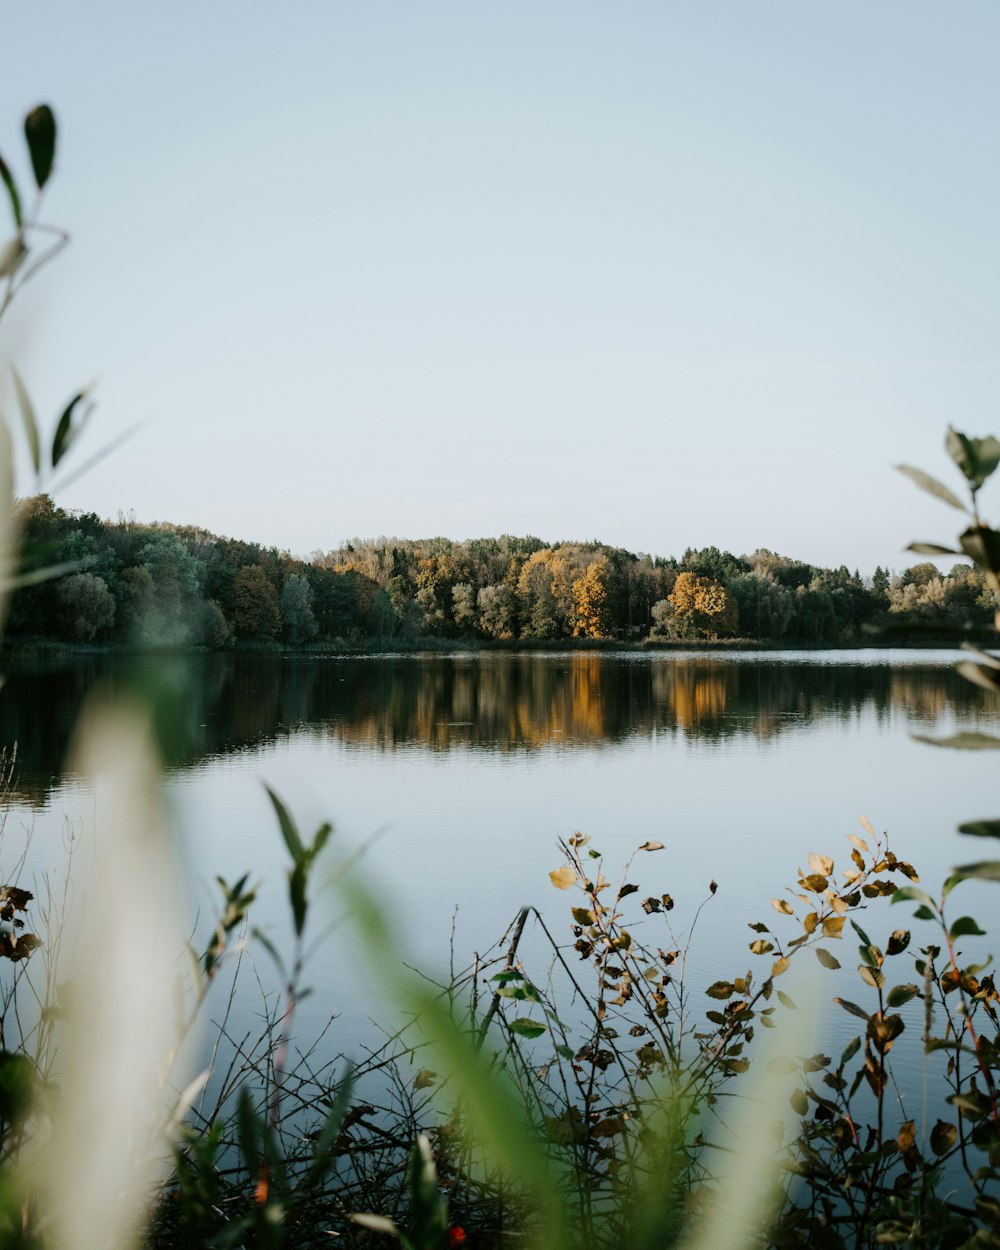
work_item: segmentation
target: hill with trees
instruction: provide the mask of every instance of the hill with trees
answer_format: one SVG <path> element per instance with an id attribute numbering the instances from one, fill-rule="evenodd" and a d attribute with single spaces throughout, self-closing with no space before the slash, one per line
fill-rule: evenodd
<path id="1" fill-rule="evenodd" d="M 114 521 L 61 509 L 45 494 L 19 503 L 27 580 L 12 598 L 8 626 L 9 639 L 161 646 L 304 645 L 330 643 L 381 646 L 392 640 L 448 639 L 539 642 L 566 639 L 635 639 L 690 640 L 738 638 L 790 644 L 850 644 L 863 636 L 865 626 L 892 624 L 919 630 L 975 632 L 990 627 L 998 604 L 981 571 L 962 563 L 943 574 L 931 563 L 919 564 L 894 577 L 880 567 L 869 580 L 845 568 L 825 569 L 762 549 L 740 557 L 714 547 L 688 550 L 679 558 L 638 554 L 597 542 L 545 544 L 540 538 L 503 536 L 457 542 L 444 538 L 354 540 L 305 561 L 272 547 L 214 535 L 195 526 L 145 525 L 123 516 Z M 32 567 L 64 565 L 64 577 L 30 584 Z"/>

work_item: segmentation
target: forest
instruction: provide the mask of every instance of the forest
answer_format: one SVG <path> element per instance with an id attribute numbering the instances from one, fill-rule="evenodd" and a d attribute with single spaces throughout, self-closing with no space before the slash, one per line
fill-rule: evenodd
<path id="1" fill-rule="evenodd" d="M 380 646 L 434 639 L 538 643 L 563 639 L 679 641 L 735 639 L 803 645 L 851 645 L 881 628 L 898 637 L 980 632 L 991 627 L 998 604 L 982 570 L 961 562 L 945 572 L 925 561 L 894 575 L 880 566 L 869 579 L 845 567 L 826 569 L 763 549 L 739 556 L 712 546 L 686 550 L 679 558 L 637 554 L 595 541 L 547 544 L 535 536 L 454 540 L 357 539 L 303 561 L 275 548 L 212 534 L 195 526 L 143 524 L 123 515 L 114 521 L 62 509 L 46 494 L 20 501 L 17 510 L 23 545 L 20 587 L 11 598 L 7 642 L 155 646 Z M 33 570 L 61 568 L 63 577 L 34 580 Z"/>

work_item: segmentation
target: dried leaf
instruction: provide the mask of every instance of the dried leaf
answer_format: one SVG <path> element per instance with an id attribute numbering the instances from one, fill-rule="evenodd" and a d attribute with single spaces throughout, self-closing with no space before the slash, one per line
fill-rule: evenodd
<path id="1" fill-rule="evenodd" d="M 570 865 L 565 865 L 550 872 L 549 877 L 551 882 L 555 888 L 562 890 L 571 889 L 578 881 L 578 876 L 575 870 Z"/>

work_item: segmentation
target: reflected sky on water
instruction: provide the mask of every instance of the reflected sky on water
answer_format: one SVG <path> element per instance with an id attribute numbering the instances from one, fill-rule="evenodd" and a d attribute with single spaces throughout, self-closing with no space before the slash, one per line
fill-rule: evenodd
<path id="1" fill-rule="evenodd" d="M 0 695 L 0 739 L 18 742 L 17 804 L 9 816 L 4 854 L 12 855 L 24 829 L 34 828 L 28 871 L 58 863 L 63 821 L 78 819 L 91 800 L 80 782 L 61 773 L 73 724 L 86 698 L 111 699 L 139 686 L 153 699 L 168 766 L 167 788 L 176 816 L 193 914 L 208 915 L 217 872 L 232 880 L 247 871 L 263 883 L 255 920 L 280 943 L 286 933 L 283 851 L 261 781 L 282 793 L 307 832 L 329 818 L 342 848 L 366 847 L 361 870 L 400 922 L 409 958 L 441 969 L 453 939 L 456 965 L 494 941 L 521 904 L 536 904 L 567 941 L 569 897 L 551 889 L 547 873 L 559 863 L 556 840 L 583 830 L 605 854 L 610 877 L 647 838 L 664 842 L 665 851 L 642 857 L 633 870 L 644 892 L 674 895 L 673 935 L 682 938 L 712 879 L 719 887 L 699 922 L 690 972 L 700 981 L 742 974 L 750 964 L 748 922 L 774 916 L 769 904 L 814 849 L 845 862 L 863 811 L 933 887 L 956 861 L 981 854 L 953 831 L 961 820 L 1000 815 L 992 755 L 935 750 L 910 735 L 997 726 L 997 707 L 951 670 L 952 653 L 874 652 L 774 655 L 548 653 L 310 659 L 232 655 L 78 658 L 18 672 Z M 379 1015 L 364 998 L 349 941 L 342 937 L 314 963 L 314 1014 L 349 1005 Z M 813 960 L 802 993 L 839 992 Z M 995 912 L 990 892 L 970 885 L 964 911 Z M 905 919 L 897 908 L 872 925 L 887 932 Z"/>

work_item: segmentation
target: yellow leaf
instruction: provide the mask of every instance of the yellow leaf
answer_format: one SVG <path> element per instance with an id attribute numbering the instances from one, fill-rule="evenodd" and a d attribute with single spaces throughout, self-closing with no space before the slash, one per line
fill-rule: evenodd
<path id="1" fill-rule="evenodd" d="M 847 837 L 854 847 L 860 851 L 866 853 L 870 850 L 868 844 L 861 838 L 852 834 L 848 834 Z"/>
<path id="2" fill-rule="evenodd" d="M 860 814 L 859 819 L 859 823 L 864 830 L 872 837 L 876 837 L 875 831 L 869 820 L 864 814 Z"/>
<path id="3" fill-rule="evenodd" d="M 784 914 L 793 914 L 793 910 L 791 906 L 787 901 L 775 898 L 771 900 L 772 907 L 777 911 Z"/>
<path id="4" fill-rule="evenodd" d="M 564 890 L 571 888 L 577 883 L 578 879 L 576 871 L 570 865 L 565 865 L 550 872 L 549 875 L 551 883 L 558 889 Z"/>
<path id="5" fill-rule="evenodd" d="M 808 862 L 811 869 L 814 873 L 824 876 L 830 876 L 834 869 L 834 863 L 833 859 L 827 856 L 816 853 L 810 853 L 808 857 Z"/>
<path id="6" fill-rule="evenodd" d="M 775 961 L 773 965 L 771 974 L 772 978 L 779 976 L 785 972 L 789 966 L 789 959 L 785 956 Z"/>

